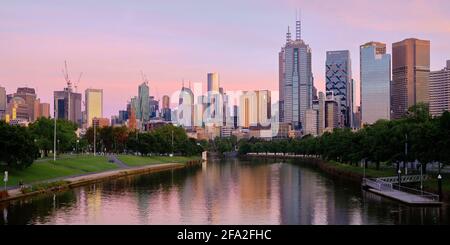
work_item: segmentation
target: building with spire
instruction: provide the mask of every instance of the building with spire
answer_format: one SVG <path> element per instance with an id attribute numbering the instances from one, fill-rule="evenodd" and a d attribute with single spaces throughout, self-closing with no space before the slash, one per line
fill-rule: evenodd
<path id="1" fill-rule="evenodd" d="M 310 47 L 301 39 L 301 22 L 297 17 L 296 24 L 296 36 L 295 40 L 292 40 L 289 26 L 286 35 L 286 42 L 279 53 L 279 114 L 280 122 L 291 124 L 293 129 L 297 130 L 301 130 L 305 127 L 306 111 L 311 108 L 313 97 L 313 79 L 311 59 L 312 59 L 312 52 Z"/>

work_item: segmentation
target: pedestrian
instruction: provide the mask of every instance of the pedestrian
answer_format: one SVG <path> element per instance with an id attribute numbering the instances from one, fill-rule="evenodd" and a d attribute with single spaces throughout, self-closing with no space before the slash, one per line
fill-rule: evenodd
<path id="1" fill-rule="evenodd" d="M 19 185 L 20 189 L 23 189 L 23 181 L 21 180 L 19 180 Z"/>

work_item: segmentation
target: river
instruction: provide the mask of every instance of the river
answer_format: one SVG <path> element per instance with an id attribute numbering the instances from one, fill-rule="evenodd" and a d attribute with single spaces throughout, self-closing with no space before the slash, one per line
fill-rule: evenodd
<path id="1" fill-rule="evenodd" d="M 235 159 L 221 160 L 209 158 L 207 166 L 128 177 L 93 185 L 84 186 L 59 193 L 6 203 L 0 204 L 1 224 L 300 224 L 304 225 L 315 224 L 351 225 L 368 224 L 449 224 L 450 216 L 448 206 L 437 208 L 414 208 L 362 191 L 358 185 L 331 177 L 306 164 L 287 163 L 259 160 L 247 161 Z"/>

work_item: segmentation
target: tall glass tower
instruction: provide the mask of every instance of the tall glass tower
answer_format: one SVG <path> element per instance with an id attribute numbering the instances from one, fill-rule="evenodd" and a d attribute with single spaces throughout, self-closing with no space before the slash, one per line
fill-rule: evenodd
<path id="1" fill-rule="evenodd" d="M 298 19 L 296 22 L 296 39 L 292 41 L 290 31 L 288 26 L 288 31 L 286 35 L 286 44 L 281 49 L 279 53 L 279 90 L 280 100 L 279 104 L 280 118 L 280 122 L 288 123 L 292 125 L 294 129 L 299 130 L 304 128 L 306 110 L 311 108 L 313 97 L 313 78 L 311 65 L 312 53 L 310 47 L 301 38 L 301 24 Z"/>
<path id="2" fill-rule="evenodd" d="M 144 82 L 139 86 L 138 91 L 138 96 L 137 107 L 136 117 L 141 120 L 142 123 L 149 121 L 150 115 L 149 96 L 149 89 L 148 84 Z"/>
<path id="3" fill-rule="evenodd" d="M 326 92 L 332 92 L 334 97 L 338 102 L 339 107 L 341 112 L 340 119 L 344 126 L 348 127 L 352 127 L 353 115 L 353 85 L 351 65 L 350 52 L 347 50 L 343 50 L 339 51 L 328 51 L 326 55 Z"/>
<path id="4" fill-rule="evenodd" d="M 372 124 L 381 119 L 390 120 L 390 93 L 391 71 L 391 55 L 386 53 L 386 44 L 378 42 L 370 42 L 360 46 L 360 65 L 361 97 L 361 124 Z"/>

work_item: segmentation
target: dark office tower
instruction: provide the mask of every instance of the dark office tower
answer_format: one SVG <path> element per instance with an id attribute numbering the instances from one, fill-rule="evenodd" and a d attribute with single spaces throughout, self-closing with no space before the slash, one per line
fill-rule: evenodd
<path id="1" fill-rule="evenodd" d="M 312 52 L 309 46 L 301 38 L 301 28 L 300 21 L 296 21 L 296 41 L 292 40 L 289 28 L 286 37 L 286 43 L 281 49 L 279 53 L 279 106 L 280 122 L 291 124 L 294 129 L 299 130 L 303 128 L 305 123 L 305 116 L 306 110 L 310 109 L 312 105 L 313 95 L 313 78 L 311 64 Z"/>
<path id="2" fill-rule="evenodd" d="M 429 84 L 430 62 L 430 41 L 411 38 L 412 39 L 406 39 L 401 42 L 393 43 L 392 48 L 392 68 L 393 80 L 391 86 L 391 106 L 392 118 L 395 119 L 402 118 L 409 108 L 421 102 L 428 103 L 429 101 Z"/>
<path id="3" fill-rule="evenodd" d="M 171 116 L 170 101 L 170 97 L 166 95 L 165 94 L 162 98 L 162 117 L 164 121 L 171 121 Z"/>
<path id="4" fill-rule="evenodd" d="M 54 91 L 54 112 L 57 119 L 63 119 L 71 121 L 75 123 L 80 127 L 82 126 L 82 119 L 81 104 L 82 96 L 80 93 L 76 93 L 72 92 L 71 88 L 64 88 L 64 91 Z"/>
<path id="5" fill-rule="evenodd" d="M 348 50 L 344 50 L 340 51 L 328 51 L 326 55 L 326 92 L 332 92 L 334 97 L 338 103 L 339 108 L 340 112 L 339 119 L 342 124 L 346 127 L 352 127 L 353 115 L 353 85 L 351 64 L 350 53 Z"/>

